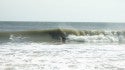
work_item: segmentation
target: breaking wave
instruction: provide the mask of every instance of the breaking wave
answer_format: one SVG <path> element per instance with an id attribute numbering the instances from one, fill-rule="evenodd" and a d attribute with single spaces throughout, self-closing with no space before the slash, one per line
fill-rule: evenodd
<path id="1" fill-rule="evenodd" d="M 0 32 L 0 42 L 62 42 L 71 43 L 73 42 L 84 43 L 88 42 L 86 43 L 125 43 L 125 31 L 121 30 L 122 31 L 110 30 L 112 31 L 107 30 L 109 31 L 103 30 L 83 30 L 67 29 L 53 29 L 49 30 L 41 30 L 33 31 L 35 30 L 27 31 L 19 31 L 13 32 L 15 31 L 11 32 L 13 31 L 9 32 Z"/>

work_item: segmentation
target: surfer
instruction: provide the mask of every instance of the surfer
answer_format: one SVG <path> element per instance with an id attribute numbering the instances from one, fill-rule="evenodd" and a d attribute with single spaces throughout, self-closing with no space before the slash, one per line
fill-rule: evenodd
<path id="1" fill-rule="evenodd" d="M 64 32 L 65 33 L 61 33 L 59 36 L 59 41 L 63 43 L 67 42 L 66 41 L 66 33 Z"/>
<path id="2" fill-rule="evenodd" d="M 60 30 L 57 30 L 50 32 L 49 33 L 53 39 L 55 39 L 60 42 L 65 43 L 66 42 L 66 38 L 67 36 L 66 32 L 64 32 L 59 29 Z"/>
<path id="3" fill-rule="evenodd" d="M 62 36 L 60 36 L 59 39 L 60 42 L 65 43 L 66 41 L 66 37 Z"/>

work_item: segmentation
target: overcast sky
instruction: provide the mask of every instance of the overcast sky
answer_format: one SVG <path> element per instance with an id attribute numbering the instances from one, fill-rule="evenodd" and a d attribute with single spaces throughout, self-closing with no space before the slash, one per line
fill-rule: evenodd
<path id="1" fill-rule="evenodd" d="M 125 22 L 125 0 L 0 0 L 0 21 L 60 21 L 67 22 L 65 21 L 80 22 Z"/>

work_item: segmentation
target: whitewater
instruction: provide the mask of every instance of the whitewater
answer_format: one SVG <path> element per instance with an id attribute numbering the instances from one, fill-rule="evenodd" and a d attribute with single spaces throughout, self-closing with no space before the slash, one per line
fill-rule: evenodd
<path id="1" fill-rule="evenodd" d="M 121 44 L 121 45 L 116 44 L 112 45 L 103 45 L 81 44 L 69 44 L 53 45 L 49 45 L 45 43 L 8 43 L 6 44 L 4 44 L 0 45 L 0 70 L 124 70 L 125 68 L 125 45 Z"/>
<path id="2" fill-rule="evenodd" d="M 124 29 L 125 25 L 124 23 L 108 23 L 78 22 L 74 22 L 76 23 L 70 22 L 62 22 L 12 22 L 0 22 L 0 70 L 125 70 L 125 33 Z M 60 41 L 64 38 L 66 38 L 65 42 Z"/>

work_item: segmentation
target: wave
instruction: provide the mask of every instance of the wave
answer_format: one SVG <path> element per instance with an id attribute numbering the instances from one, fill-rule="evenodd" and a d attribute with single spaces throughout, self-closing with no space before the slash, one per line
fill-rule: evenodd
<path id="1" fill-rule="evenodd" d="M 22 31 L 18 31 L 0 32 L 0 42 L 61 42 L 65 43 L 66 41 L 66 43 L 75 42 L 83 43 L 87 42 L 92 43 L 124 43 L 125 41 L 125 31 L 121 30 L 123 31 L 119 31 L 113 30 L 115 31 L 97 30 L 84 30 L 68 29 L 49 29 L 51 30 L 47 29 L 49 30 L 38 30 Z"/>

